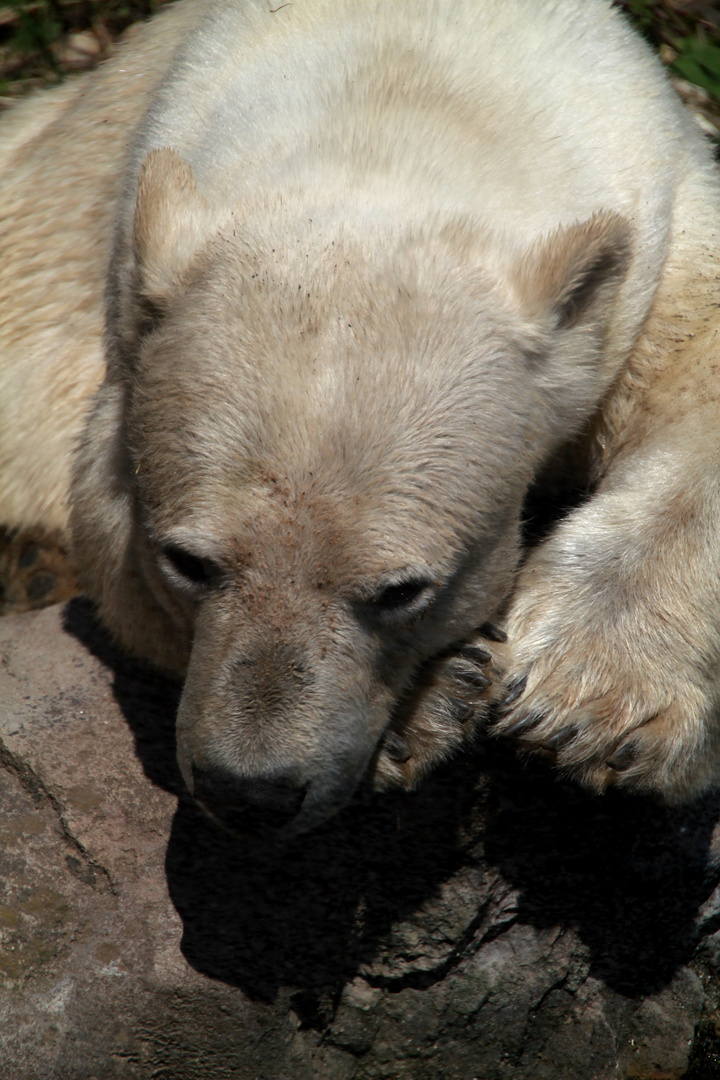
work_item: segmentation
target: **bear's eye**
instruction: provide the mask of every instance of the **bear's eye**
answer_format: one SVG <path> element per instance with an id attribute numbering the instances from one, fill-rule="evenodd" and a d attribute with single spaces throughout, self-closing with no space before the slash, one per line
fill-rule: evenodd
<path id="1" fill-rule="evenodd" d="M 374 598 L 373 603 L 376 610 L 389 613 L 404 611 L 413 608 L 423 595 L 428 592 L 430 583 L 423 579 L 409 579 L 384 587 Z"/>
<path id="2" fill-rule="evenodd" d="M 174 545 L 169 545 L 162 548 L 162 553 L 173 569 L 180 577 L 196 586 L 207 587 L 213 584 L 220 575 L 220 568 L 211 560 L 191 553 Z"/>

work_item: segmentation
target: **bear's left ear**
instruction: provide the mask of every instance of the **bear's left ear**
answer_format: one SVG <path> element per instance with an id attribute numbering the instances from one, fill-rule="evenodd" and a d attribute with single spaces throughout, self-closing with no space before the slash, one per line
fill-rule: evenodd
<path id="1" fill-rule="evenodd" d="M 627 274 L 632 256 L 632 228 L 625 219 L 615 213 L 605 212 L 596 214 L 585 222 L 558 229 L 548 237 L 535 244 L 515 269 L 512 282 L 524 313 L 550 330 L 571 330 L 580 326 L 600 330 L 608 321 L 617 290 Z"/>
<path id="2" fill-rule="evenodd" d="M 146 301 L 161 311 L 169 299 L 181 289 L 193 260 L 217 232 L 227 218 L 227 210 L 215 210 L 200 193 L 191 168 L 174 150 L 164 148 L 149 153 L 139 172 L 133 231 L 133 250 L 140 292 Z"/>

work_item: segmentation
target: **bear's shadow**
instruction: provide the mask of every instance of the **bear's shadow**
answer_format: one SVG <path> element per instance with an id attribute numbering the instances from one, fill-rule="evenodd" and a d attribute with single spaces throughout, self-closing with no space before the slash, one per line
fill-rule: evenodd
<path id="1" fill-rule="evenodd" d="M 249 847 L 216 828 L 185 794 L 175 760 L 174 718 L 179 687 L 115 652 L 84 601 L 74 601 L 66 608 L 66 628 L 113 670 L 115 696 L 135 738 L 138 754 L 148 779 L 180 797 L 167 847 L 166 870 L 170 896 L 183 921 L 182 953 L 197 970 L 241 989 L 253 999 L 272 1002 L 282 987 L 294 992 L 293 1007 L 305 1024 L 322 1027 L 342 986 L 379 953 L 392 927 L 428 901 L 481 845 L 485 862 L 518 890 L 517 921 L 536 927 L 572 926 L 589 951 L 591 972 L 620 993 L 634 997 L 660 990 L 690 957 L 696 944 L 695 916 L 719 877 L 708 856 L 712 831 L 720 813 L 720 796 L 709 797 L 685 808 L 667 809 L 648 800 L 613 794 L 597 798 L 559 780 L 541 765 L 520 763 L 509 748 L 489 741 L 437 772 L 415 793 L 359 798 L 329 824 L 285 847 Z M 452 956 L 433 970 L 406 973 L 395 984 L 423 987 L 442 977 L 454 960 Z"/>

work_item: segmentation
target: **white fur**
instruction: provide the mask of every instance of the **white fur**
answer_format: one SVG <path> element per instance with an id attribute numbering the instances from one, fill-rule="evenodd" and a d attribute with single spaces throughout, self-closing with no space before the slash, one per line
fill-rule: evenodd
<path id="1" fill-rule="evenodd" d="M 717 282 L 720 185 L 710 153 L 671 91 L 661 67 L 605 0 L 297 0 L 272 11 L 264 1 L 179 4 L 101 72 L 10 117 L 0 191 L 9 208 L 0 256 L 0 380 L 1 509 L 9 523 L 65 525 L 70 452 L 90 395 L 101 379 L 100 268 L 107 259 L 106 374 L 87 419 L 74 473 L 72 524 L 76 555 L 86 588 L 122 644 L 187 678 L 179 719 L 179 757 L 190 787 L 196 770 L 218 770 L 242 782 L 308 790 L 293 829 L 306 828 L 340 807 L 368 771 L 376 784 L 412 783 L 469 737 L 505 684 L 517 689 L 497 726 L 529 749 L 550 748 L 561 765 L 598 789 L 616 781 L 682 798 L 715 783 L 718 773 L 718 499 Z M 520 505 L 533 479 L 560 483 L 569 463 L 577 481 L 598 487 L 517 570 Z M 475 630 L 490 617 L 505 617 L 511 640 L 490 646 Z M 381 598 L 409 582 L 418 595 L 385 612 Z M 40 178 L 48 146 L 53 151 L 58 184 Z M 461 645 L 493 648 L 486 688 L 482 655 Z"/>

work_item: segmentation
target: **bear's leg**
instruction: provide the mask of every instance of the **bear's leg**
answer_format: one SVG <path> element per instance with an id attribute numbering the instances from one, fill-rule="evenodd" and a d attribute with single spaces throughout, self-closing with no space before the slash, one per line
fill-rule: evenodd
<path id="1" fill-rule="evenodd" d="M 720 427 L 713 403 L 668 427 L 659 422 L 655 442 L 641 441 L 612 466 L 595 496 L 563 521 L 552 536 L 532 553 L 521 572 L 507 621 L 510 655 L 507 678 L 508 699 L 493 730 L 516 739 L 522 749 L 551 751 L 560 767 L 598 791 L 614 784 L 655 792 L 674 802 L 691 797 L 720 779 Z"/>
<path id="2" fill-rule="evenodd" d="M 545 542 L 534 549 L 521 569 L 504 623 L 507 643 L 480 638 L 465 643 L 492 655 L 483 668 L 490 681 L 472 687 L 456 677 L 461 649 L 438 661 L 426 686 L 420 689 L 404 724 L 405 743 L 411 746 L 417 729 L 419 750 L 396 771 L 395 782 L 410 784 L 467 739 L 488 716 L 494 733 L 512 738 L 520 748 L 554 757 L 560 768 L 599 792 L 612 784 L 659 794 L 671 802 L 689 798 L 720 782 L 720 387 L 717 249 L 708 244 L 669 271 L 648 326 L 603 412 L 598 444 L 606 446 L 604 476 L 591 500 L 569 513 Z"/>

